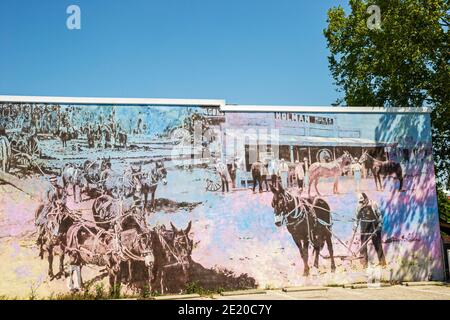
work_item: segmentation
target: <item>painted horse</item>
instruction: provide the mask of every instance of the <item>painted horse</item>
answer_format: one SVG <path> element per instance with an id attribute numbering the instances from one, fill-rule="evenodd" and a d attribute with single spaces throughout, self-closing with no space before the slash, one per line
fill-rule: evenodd
<path id="1" fill-rule="evenodd" d="M 87 160 L 84 162 L 83 169 L 84 175 L 88 184 L 87 186 L 87 190 L 89 193 L 89 185 L 94 184 L 96 189 L 101 189 L 104 181 L 102 181 L 102 173 L 111 168 L 111 158 L 105 158 L 100 160 L 95 161 Z"/>
<path id="2" fill-rule="evenodd" d="M 118 199 L 119 198 L 135 196 L 139 193 L 140 195 L 142 186 L 140 178 L 141 174 L 141 167 L 138 169 L 134 169 L 132 165 L 123 172 L 114 171 L 109 167 L 101 172 L 100 178 L 102 185 L 103 193 L 109 195 Z"/>
<path id="3" fill-rule="evenodd" d="M 321 195 L 318 189 L 318 183 L 320 178 L 327 178 L 334 177 L 333 193 L 335 194 L 339 193 L 338 189 L 339 177 L 342 173 L 344 169 L 347 165 L 351 164 L 352 160 L 352 156 L 345 150 L 344 154 L 335 160 L 327 163 L 316 162 L 312 164 L 309 168 L 308 173 L 309 178 L 308 189 L 308 196 L 311 197 L 311 187 L 314 183 L 314 185 L 317 195 Z"/>
<path id="4" fill-rule="evenodd" d="M 141 229 L 145 229 L 145 214 L 141 204 L 141 199 L 142 187 L 140 177 L 141 168 L 137 169 L 132 167 L 119 177 L 115 176 L 111 176 L 107 177 L 105 182 L 106 190 L 110 190 L 94 200 L 92 207 L 93 216 L 98 226 L 107 230 L 114 226 L 118 220 L 121 228 L 137 227 Z"/>
<path id="5" fill-rule="evenodd" d="M 143 292 L 146 290 L 151 290 L 153 281 L 153 272 L 155 259 L 153 254 L 154 250 L 153 237 L 153 230 L 146 229 L 144 232 L 133 228 L 121 233 L 121 245 L 125 252 L 125 254 L 129 259 L 121 263 L 122 279 L 125 275 L 125 283 L 139 289 Z"/>
<path id="6" fill-rule="evenodd" d="M 178 229 L 170 222 L 171 229 L 166 229 L 165 226 L 153 228 L 153 240 L 154 249 L 153 253 L 155 258 L 154 267 L 152 271 L 152 278 L 154 282 L 152 288 L 160 287 L 162 295 L 170 286 L 172 292 L 184 290 L 186 285 L 189 280 L 189 268 L 192 261 L 191 256 L 194 245 L 193 240 L 188 236 L 191 229 L 192 223 L 190 221 L 186 229 Z M 158 281 L 159 285 L 157 286 Z"/>
<path id="7" fill-rule="evenodd" d="M 82 201 L 82 197 L 83 189 L 88 187 L 88 182 L 82 169 L 74 164 L 67 164 L 61 169 L 61 174 L 64 192 L 67 194 L 67 190 L 69 186 L 72 186 L 72 190 L 75 204 L 77 202 L 77 194 L 80 202 Z"/>
<path id="8" fill-rule="evenodd" d="M 123 131 L 118 131 L 116 134 L 116 142 L 120 148 L 121 147 L 126 148 L 127 146 L 128 137 L 126 133 Z"/>
<path id="9" fill-rule="evenodd" d="M 102 131 L 103 146 L 105 149 L 110 148 L 112 148 L 114 145 L 114 141 L 113 141 L 115 137 L 114 136 L 113 129 L 108 125 L 104 125 Z"/>
<path id="10" fill-rule="evenodd" d="M 129 260 L 143 261 L 149 267 L 153 267 L 153 252 L 151 236 L 142 235 L 138 230 L 132 229 L 120 232 L 120 235 L 115 234 L 98 227 L 94 224 L 85 222 L 72 225 L 67 233 L 67 252 L 70 258 L 70 263 L 71 267 L 77 267 L 75 272 L 79 273 L 78 278 L 81 279 L 81 266 L 88 264 L 107 267 L 110 285 L 113 290 L 121 283 L 121 264 Z M 123 238 L 123 242 L 118 240 Z"/>
<path id="11" fill-rule="evenodd" d="M 142 187 L 141 191 L 143 198 L 143 207 L 145 211 L 148 203 L 148 196 L 150 193 L 151 197 L 150 204 L 151 210 L 155 210 L 156 206 L 156 202 L 155 195 L 158 186 L 162 181 L 163 185 L 167 185 L 167 171 L 164 165 L 163 161 L 159 160 L 155 162 L 155 167 L 151 169 L 148 173 L 141 172 L 140 179 Z"/>
<path id="12" fill-rule="evenodd" d="M 377 191 L 383 191 L 383 184 L 381 178 L 381 174 L 384 178 L 387 176 L 396 176 L 400 183 L 399 187 L 399 191 L 403 191 L 403 180 L 404 180 L 402 167 L 401 167 L 400 163 L 390 160 L 385 161 L 379 160 L 370 155 L 367 151 L 364 151 L 359 161 L 360 165 L 361 164 L 365 163 L 366 167 L 372 170 L 374 178 Z"/>
<path id="13" fill-rule="evenodd" d="M 330 208 L 327 202 L 321 198 L 305 199 L 285 191 L 280 184 L 278 189 L 271 185 L 271 190 L 273 194 L 272 205 L 274 209 L 275 219 L 275 224 L 278 228 L 285 224 L 294 241 L 299 249 L 304 266 L 304 276 L 308 276 L 310 269 L 308 263 L 309 254 L 308 252 L 310 243 L 313 245 L 315 257 L 314 262 L 314 267 L 318 269 L 319 263 L 319 255 L 326 242 L 331 261 L 331 271 L 334 272 L 336 268 L 334 259 L 333 248 L 331 237 L 331 217 Z"/>
<path id="14" fill-rule="evenodd" d="M 120 230 L 126 230 L 132 228 L 132 227 L 137 228 L 143 231 L 146 229 L 145 213 L 140 206 L 136 205 L 134 199 L 127 198 L 123 199 L 116 199 L 108 195 L 103 195 L 94 200 L 92 208 L 93 217 L 96 224 L 101 228 L 108 230 L 113 229 L 117 225 Z"/>
<path id="15" fill-rule="evenodd" d="M 40 256 L 42 260 L 44 257 L 44 252 L 47 251 L 48 255 L 48 274 L 51 281 L 54 277 L 58 278 L 64 274 L 64 264 L 66 241 L 66 235 L 69 229 L 79 218 L 79 216 L 69 211 L 67 207 L 63 206 L 58 207 L 48 213 L 47 212 L 46 221 L 39 231 L 38 244 L 40 248 Z M 55 277 L 53 270 L 54 249 L 59 248 L 60 261 L 59 268 L 59 272 Z M 46 210 L 45 205 L 40 205 L 36 211 L 35 215 L 35 219 L 38 220 L 39 216 Z"/>
<path id="16" fill-rule="evenodd" d="M 70 135 L 69 130 L 67 127 L 61 127 L 58 134 L 61 140 L 63 148 L 67 146 L 67 141 L 71 140 L 70 139 Z"/>
<path id="17" fill-rule="evenodd" d="M 89 126 L 86 130 L 86 135 L 88 144 L 88 148 L 95 148 L 95 142 L 100 139 L 99 136 L 98 131 L 96 130 L 91 126 Z"/>

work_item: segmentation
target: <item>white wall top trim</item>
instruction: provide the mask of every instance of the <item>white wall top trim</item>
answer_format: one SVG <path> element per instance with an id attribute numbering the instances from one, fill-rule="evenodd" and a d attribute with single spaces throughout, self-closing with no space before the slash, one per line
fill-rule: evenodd
<path id="1" fill-rule="evenodd" d="M 225 105 L 220 109 L 225 112 L 290 112 L 313 113 L 429 113 L 432 111 L 428 108 L 396 108 L 374 107 L 362 107 L 332 106 L 280 106 L 258 105 Z"/>
<path id="2" fill-rule="evenodd" d="M 34 96 L 14 96 L 0 95 L 0 102 L 22 103 L 75 104 L 114 105 L 140 105 L 193 106 L 213 106 L 220 107 L 221 111 L 228 112 L 291 112 L 314 113 L 431 113 L 431 108 L 395 108 L 373 107 L 315 106 L 298 106 L 254 105 L 227 105 L 225 100 L 217 99 L 171 99 L 137 98 L 112 98 L 90 97 L 68 97 Z"/>
<path id="3" fill-rule="evenodd" d="M 181 106 L 185 105 L 192 106 L 215 106 L 220 107 L 225 104 L 225 100 L 199 99 L 175 99 L 131 98 L 109 98 L 87 97 L 60 97 L 38 96 L 4 96 L 0 95 L 0 102 L 27 103 L 32 103 L 77 104 L 111 105 L 154 105 Z"/>

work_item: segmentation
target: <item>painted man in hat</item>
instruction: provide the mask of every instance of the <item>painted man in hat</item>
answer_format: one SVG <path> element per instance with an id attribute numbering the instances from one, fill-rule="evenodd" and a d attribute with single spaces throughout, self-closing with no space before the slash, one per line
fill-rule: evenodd
<path id="1" fill-rule="evenodd" d="M 7 172 L 9 168 L 9 160 L 11 157 L 11 148 L 10 143 L 7 136 L 6 131 L 4 127 L 0 127 L 0 168 L 3 172 Z"/>
<path id="2" fill-rule="evenodd" d="M 361 236 L 361 248 L 360 250 L 363 256 L 363 260 L 362 264 L 364 268 L 367 268 L 368 262 L 368 251 L 367 246 L 370 240 L 374 247 L 378 257 L 379 263 L 381 266 L 385 266 L 386 262 L 381 240 L 382 222 L 382 215 L 377 203 L 373 200 L 369 200 L 368 196 L 364 193 L 360 193 L 358 196 L 358 206 L 356 210 L 356 221 L 353 230 L 356 231 L 359 223 Z"/>
<path id="3" fill-rule="evenodd" d="M 268 173 L 271 179 L 271 184 L 274 188 L 278 188 L 278 180 L 279 168 L 278 170 L 279 165 L 277 160 L 275 159 L 270 159 L 268 163 Z"/>
<path id="4" fill-rule="evenodd" d="M 351 168 L 351 169 L 353 172 L 355 183 L 356 188 L 356 192 L 360 192 L 361 176 L 363 168 L 357 157 L 355 157 L 352 163 Z"/>
<path id="5" fill-rule="evenodd" d="M 234 162 L 234 163 L 236 170 L 236 188 L 240 188 L 242 183 L 243 177 L 244 168 L 244 164 L 241 157 L 235 157 Z M 246 185 L 246 182 L 245 183 Z"/>
<path id="6" fill-rule="evenodd" d="M 279 167 L 279 174 L 278 176 L 280 177 L 282 186 L 285 189 L 287 189 L 289 185 L 289 181 L 288 180 L 289 176 L 288 175 L 289 171 L 289 167 L 285 160 L 283 159 L 281 159 Z"/>
<path id="7" fill-rule="evenodd" d="M 300 194 L 303 190 L 303 183 L 305 175 L 303 164 L 298 161 L 300 160 L 296 160 L 295 163 L 295 176 L 297 183 Z"/>
<path id="8" fill-rule="evenodd" d="M 216 162 L 216 170 L 219 174 L 221 179 L 222 187 L 222 192 L 229 192 L 229 182 L 231 179 L 228 170 L 227 166 L 223 163 L 221 159 L 218 159 Z"/>

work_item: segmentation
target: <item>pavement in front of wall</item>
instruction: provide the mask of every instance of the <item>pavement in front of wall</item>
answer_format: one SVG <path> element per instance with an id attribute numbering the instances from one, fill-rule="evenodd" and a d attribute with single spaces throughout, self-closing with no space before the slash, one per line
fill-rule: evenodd
<path id="1" fill-rule="evenodd" d="M 301 291 L 293 292 L 284 292 L 281 290 L 267 290 L 265 294 L 255 294 L 227 296 L 216 295 L 209 297 L 196 298 L 195 300 L 209 300 L 213 299 L 222 300 L 450 300 L 450 286 L 439 286 L 435 285 L 413 286 L 395 285 L 395 286 L 375 288 L 368 288 L 356 289 L 336 287 L 331 287 L 326 290 Z"/>

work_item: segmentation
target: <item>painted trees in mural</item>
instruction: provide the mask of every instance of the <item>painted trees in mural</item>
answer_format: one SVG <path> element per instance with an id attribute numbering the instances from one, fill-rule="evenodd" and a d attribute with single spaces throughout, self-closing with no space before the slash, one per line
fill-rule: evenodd
<path id="1" fill-rule="evenodd" d="M 441 278 L 442 272 L 429 122 L 427 114 L 358 114 L 282 116 L 271 113 L 225 113 L 201 107 L 60 106 L 32 105 L 39 116 L 30 122 L 29 106 L 3 104 L 1 113 L 9 125 L 0 131 L 2 144 L 15 146 L 13 137 L 30 131 L 40 152 L 33 157 L 36 165 L 24 166 L 8 161 L 8 169 L 0 168 L 0 179 L 8 183 L 0 186 L 0 249 L 3 265 L 8 266 L 0 277 L 0 293 L 14 291 L 19 296 L 29 282 L 39 281 L 46 293 L 61 289 L 61 279 L 66 279 L 71 290 L 82 290 L 88 282 L 105 281 L 115 288 L 121 284 L 133 290 L 165 292 L 181 292 L 194 283 L 211 290 L 344 282 L 357 281 L 370 267 L 379 266 L 382 280 Z M 54 256 L 59 256 L 56 273 L 53 264 Z M 326 149 L 328 153 L 323 158 L 315 155 Z"/>

